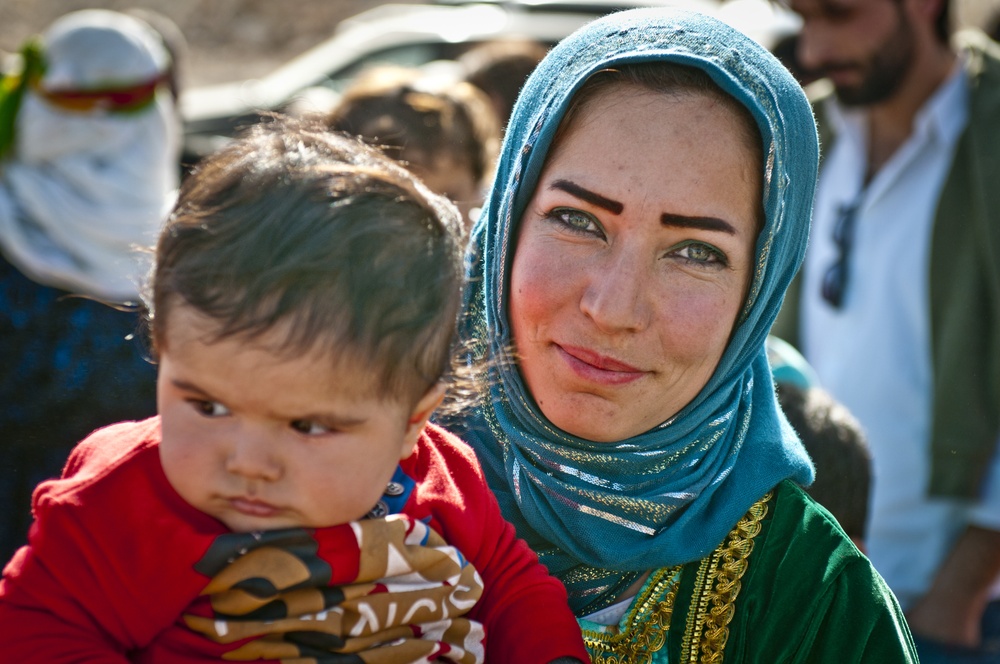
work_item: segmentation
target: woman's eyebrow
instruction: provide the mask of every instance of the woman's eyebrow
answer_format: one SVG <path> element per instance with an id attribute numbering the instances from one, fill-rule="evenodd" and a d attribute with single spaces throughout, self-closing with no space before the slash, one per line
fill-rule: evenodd
<path id="1" fill-rule="evenodd" d="M 661 225 L 675 227 L 700 229 L 704 230 L 724 232 L 731 235 L 736 235 L 736 229 L 728 222 L 722 219 L 713 217 L 693 216 L 688 216 L 670 213 L 663 213 L 661 216 Z"/>
<path id="2" fill-rule="evenodd" d="M 558 189 L 587 202 L 604 209 L 616 215 L 621 214 L 624 208 L 623 203 L 615 201 L 567 180 L 561 179 L 553 181 L 550 187 L 552 189 Z"/>

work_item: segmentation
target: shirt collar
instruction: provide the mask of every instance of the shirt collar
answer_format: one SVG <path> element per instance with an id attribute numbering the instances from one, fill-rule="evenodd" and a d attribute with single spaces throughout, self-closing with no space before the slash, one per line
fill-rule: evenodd
<path id="1" fill-rule="evenodd" d="M 966 54 L 960 54 L 951 73 L 919 111 L 915 119 L 915 131 L 937 137 L 945 143 L 955 143 L 967 124 L 969 111 L 969 81 L 966 66 Z"/>

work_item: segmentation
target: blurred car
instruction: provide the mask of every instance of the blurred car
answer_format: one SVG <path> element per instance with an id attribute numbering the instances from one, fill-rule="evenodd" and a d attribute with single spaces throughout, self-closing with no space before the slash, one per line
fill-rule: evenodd
<path id="1" fill-rule="evenodd" d="M 259 121 L 261 112 L 284 110 L 324 91 L 333 100 L 358 72 L 368 66 L 378 64 L 421 66 L 457 58 L 462 52 L 481 43 L 500 38 L 530 38 L 551 45 L 593 19 L 611 12 L 641 6 L 679 6 L 717 15 L 769 47 L 798 29 L 797 17 L 766 0 L 441 0 L 434 4 L 383 4 L 340 22 L 331 37 L 262 78 L 184 90 L 179 103 L 185 131 L 183 163 L 191 164 L 222 145 L 242 126 Z"/>

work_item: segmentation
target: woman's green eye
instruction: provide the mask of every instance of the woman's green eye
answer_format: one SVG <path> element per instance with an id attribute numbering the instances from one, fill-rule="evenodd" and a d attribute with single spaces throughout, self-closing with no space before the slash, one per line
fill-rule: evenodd
<path id="1" fill-rule="evenodd" d="M 672 251 L 671 254 L 679 257 L 691 263 L 706 265 L 721 265 L 723 266 L 728 264 L 725 254 L 710 245 L 694 241 L 687 243 Z"/>
<path id="2" fill-rule="evenodd" d="M 558 208 L 552 211 L 552 216 L 571 229 L 582 231 L 591 231 L 596 230 L 598 226 L 593 216 L 585 212 L 571 208 Z"/>
<path id="3" fill-rule="evenodd" d="M 703 245 L 691 245 L 686 248 L 688 258 L 694 260 L 706 262 L 715 258 L 715 254 Z"/>

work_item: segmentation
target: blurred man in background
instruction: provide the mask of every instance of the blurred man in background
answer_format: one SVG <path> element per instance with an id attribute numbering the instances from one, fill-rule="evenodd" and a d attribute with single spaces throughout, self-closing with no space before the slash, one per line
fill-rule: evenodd
<path id="1" fill-rule="evenodd" d="M 803 20 L 797 57 L 804 67 L 826 77 L 830 92 L 816 101 L 824 153 L 809 251 L 803 270 L 800 297 L 785 300 L 800 307 L 797 328 L 775 328 L 778 335 L 797 340 L 825 387 L 862 422 L 874 456 L 875 478 L 868 546 L 872 561 L 899 598 L 918 642 L 921 661 L 1000 662 L 1000 604 L 997 591 L 1000 561 L 1000 266 L 1000 48 L 981 33 L 950 34 L 948 0 L 787 0 Z M 795 311 L 785 311 L 785 322 L 795 319 Z"/>

